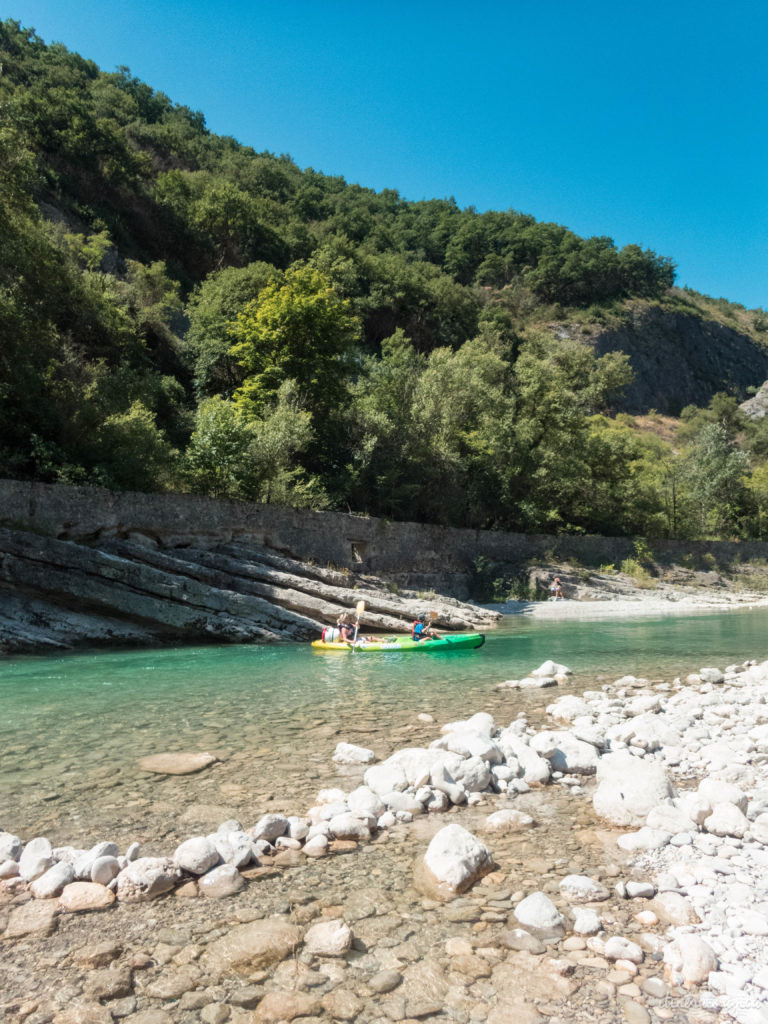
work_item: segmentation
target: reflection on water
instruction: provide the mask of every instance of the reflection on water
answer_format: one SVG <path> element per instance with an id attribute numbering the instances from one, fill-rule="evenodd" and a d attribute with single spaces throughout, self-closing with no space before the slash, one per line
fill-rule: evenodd
<path id="1" fill-rule="evenodd" d="M 651 620 L 539 622 L 510 617 L 477 651 L 368 654 L 316 652 L 306 645 L 216 647 L 100 652 L 7 659 L 0 664 L 0 825 L 28 836 L 44 829 L 59 840 L 124 835 L 156 827 L 160 815 L 167 833 L 191 833 L 179 817 L 204 822 L 203 806 L 236 811 L 251 820 L 265 808 L 253 805 L 257 799 L 281 803 L 294 812 L 304 810 L 320 784 L 335 781 L 330 758 L 339 739 L 360 742 L 385 757 L 394 747 L 430 741 L 436 730 L 414 730 L 415 714 L 428 710 L 440 723 L 487 708 L 502 722 L 521 710 L 541 709 L 552 693 L 496 693 L 494 683 L 523 675 L 548 658 L 565 663 L 577 673 L 571 688 L 581 690 L 603 675 L 610 678 L 629 673 L 663 679 L 707 665 L 765 657 L 766 609 Z M 212 750 L 224 763 L 198 776 L 168 778 L 145 775 L 135 765 L 141 756 L 166 750 Z"/>

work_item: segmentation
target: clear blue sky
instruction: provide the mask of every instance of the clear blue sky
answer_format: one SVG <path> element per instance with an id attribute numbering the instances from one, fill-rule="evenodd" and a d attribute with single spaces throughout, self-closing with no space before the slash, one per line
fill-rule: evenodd
<path id="1" fill-rule="evenodd" d="M 717 297 L 768 308 L 768 6 L 758 0 L 623 3 L 619 0 L 418 0 L 377 3 L 363 0 L 120 0 L 8 0 L 4 15 L 35 29 L 46 42 L 59 41 L 110 71 L 120 64 L 175 101 L 203 111 L 209 128 L 262 150 L 289 154 L 299 164 L 377 189 L 395 188 L 407 199 L 454 196 L 459 204 L 480 210 L 513 208 L 569 227 L 583 235 L 609 235 L 619 245 L 634 242 L 675 260 L 679 283 Z"/>

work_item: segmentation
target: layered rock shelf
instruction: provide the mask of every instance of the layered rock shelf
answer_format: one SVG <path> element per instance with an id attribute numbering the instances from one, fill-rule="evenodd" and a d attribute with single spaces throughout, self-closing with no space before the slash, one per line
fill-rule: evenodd
<path id="1" fill-rule="evenodd" d="M 288 558 L 259 545 L 231 544 L 164 549 L 147 537 L 125 540 L 109 538 L 90 544 L 55 539 L 17 530 L 0 529 L 0 651 L 11 652 L 68 648 L 76 645 L 155 644 L 159 642 L 245 642 L 298 641 L 317 638 L 323 627 L 364 600 L 366 607 L 360 621 L 361 630 L 406 633 L 415 615 L 426 608 L 437 613 L 436 625 L 449 630 L 472 630 L 493 625 L 500 615 L 450 598 L 419 598 L 415 592 L 393 593 L 383 578 L 328 569 Z"/>

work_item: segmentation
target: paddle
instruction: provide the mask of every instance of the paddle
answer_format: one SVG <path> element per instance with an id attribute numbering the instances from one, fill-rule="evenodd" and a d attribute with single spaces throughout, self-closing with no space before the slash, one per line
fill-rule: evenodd
<path id="1" fill-rule="evenodd" d="M 354 650 L 358 634 L 360 615 L 364 612 L 365 608 L 365 602 L 362 600 L 357 603 L 356 608 L 356 623 L 354 635 L 352 644 Z"/>

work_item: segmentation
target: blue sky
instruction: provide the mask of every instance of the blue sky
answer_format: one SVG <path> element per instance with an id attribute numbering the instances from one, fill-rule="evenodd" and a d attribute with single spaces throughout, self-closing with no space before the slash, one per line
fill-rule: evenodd
<path id="1" fill-rule="evenodd" d="M 175 101 L 203 111 L 209 128 L 261 150 L 290 154 L 296 163 L 376 189 L 395 188 L 407 199 L 453 196 L 459 204 L 483 210 L 512 208 L 565 225 L 582 235 L 609 235 L 619 245 L 638 243 L 676 261 L 679 284 L 754 307 L 768 307 L 768 64 L 765 57 L 768 7 L 757 0 L 622 3 L 618 0 L 509 0 L 374 2 L 359 0 L 222 1 L 184 0 L 14 0 L 2 13 L 34 28 L 46 42 L 59 41 L 111 71 L 120 64 Z"/>

